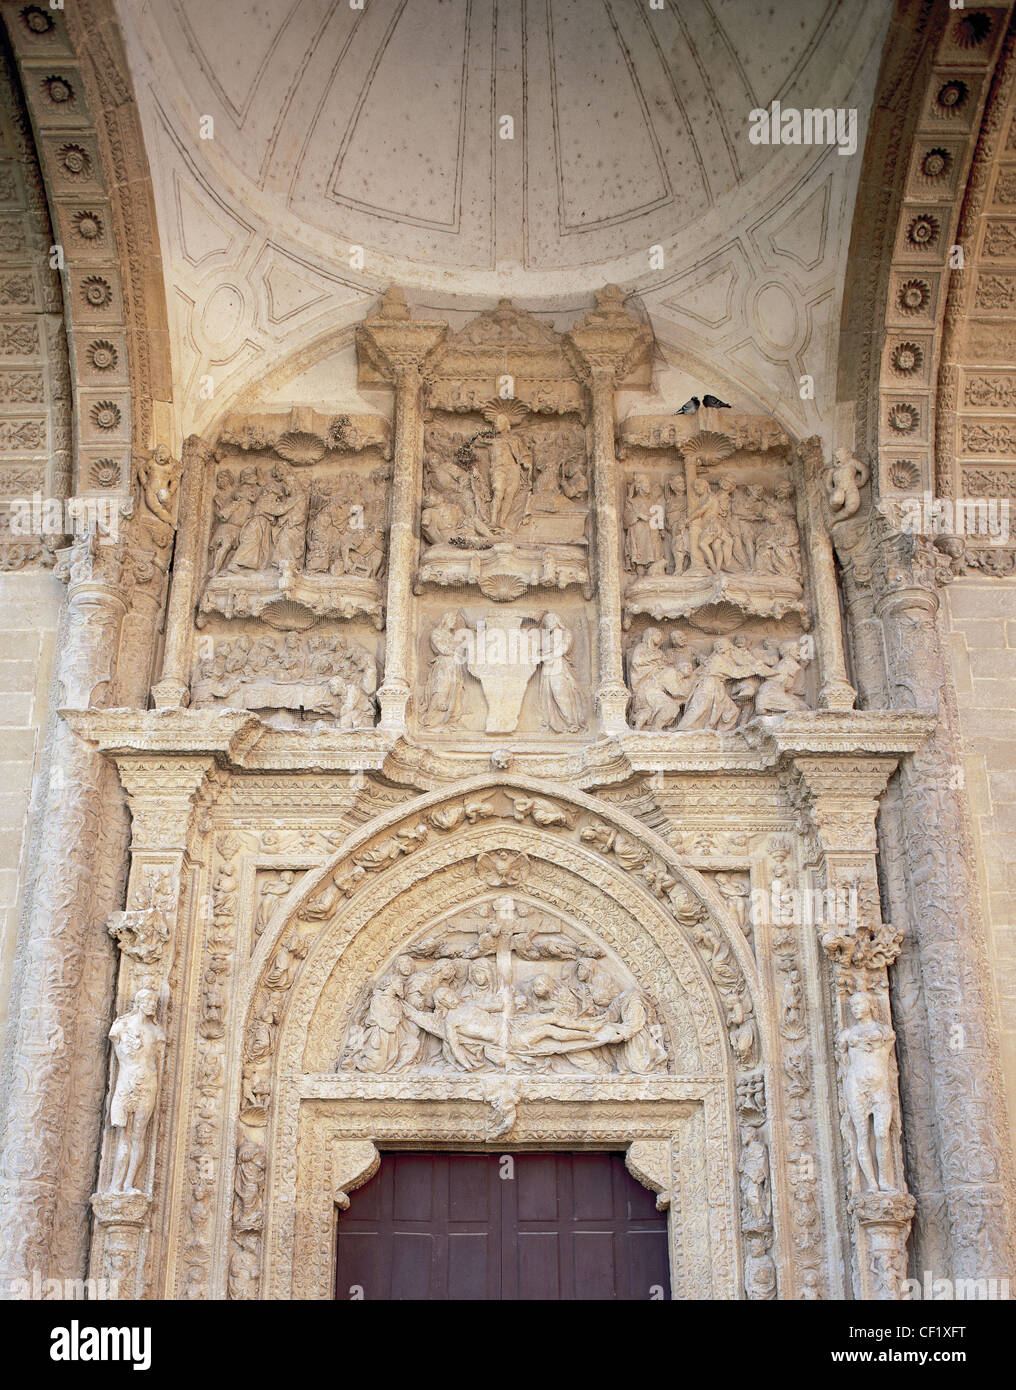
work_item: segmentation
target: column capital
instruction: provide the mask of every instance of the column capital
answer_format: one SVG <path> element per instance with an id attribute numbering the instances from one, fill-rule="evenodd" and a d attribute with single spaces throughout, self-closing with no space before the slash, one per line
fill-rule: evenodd
<path id="1" fill-rule="evenodd" d="M 895 756 L 856 757 L 790 755 L 783 764 L 779 773 L 792 802 L 807 818 L 814 828 L 819 845 L 825 854 L 873 854 L 876 847 L 876 818 L 879 798 L 883 795 L 898 761 Z"/>
<path id="2" fill-rule="evenodd" d="M 596 308 L 570 331 L 562 335 L 565 351 L 580 376 L 589 383 L 598 381 L 618 385 L 650 355 L 654 339 L 651 328 L 638 320 L 624 308 L 624 296 L 617 286 L 609 285 L 595 294 Z"/>
<path id="3" fill-rule="evenodd" d="M 194 756 L 171 757 L 120 753 L 115 757 L 132 816 L 132 851 L 149 850 L 186 849 L 195 809 L 203 797 L 210 794 L 209 782 L 214 780 L 215 758 L 210 754 Z"/>
<path id="4" fill-rule="evenodd" d="M 428 355 L 443 342 L 448 333 L 448 325 L 443 321 L 413 320 L 401 291 L 394 287 L 386 293 L 376 314 L 366 319 L 356 329 L 356 341 L 358 350 L 382 376 L 394 384 L 421 368 Z"/>

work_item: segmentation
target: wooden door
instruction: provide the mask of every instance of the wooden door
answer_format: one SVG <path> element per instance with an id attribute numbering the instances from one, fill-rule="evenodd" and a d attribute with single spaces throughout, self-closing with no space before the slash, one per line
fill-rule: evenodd
<path id="1" fill-rule="evenodd" d="M 630 1176 L 619 1153 L 518 1153 L 510 1154 L 383 1153 L 379 1171 L 369 1183 L 351 1194 L 351 1206 L 338 1220 L 336 1297 L 378 1300 L 632 1300 L 670 1297 L 666 1215 L 656 1211 L 654 1196 Z"/>

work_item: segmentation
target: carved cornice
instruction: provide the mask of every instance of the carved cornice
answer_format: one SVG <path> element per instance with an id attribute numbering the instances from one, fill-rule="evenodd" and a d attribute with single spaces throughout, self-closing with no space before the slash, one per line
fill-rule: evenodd
<path id="1" fill-rule="evenodd" d="M 492 766 L 492 749 L 482 748 L 473 755 L 439 748 L 380 730 L 307 734 L 270 728 L 256 715 L 247 711 L 176 708 L 146 711 L 115 709 L 62 711 L 73 730 L 109 754 L 139 753 L 175 756 L 210 753 L 224 766 L 271 771 L 382 770 L 387 779 L 403 786 L 436 787 L 485 774 L 493 781 L 505 780 L 498 771 L 554 778 L 587 788 L 619 786 L 639 772 L 760 772 L 779 767 L 788 757 L 809 754 L 834 761 L 885 756 L 893 759 L 920 747 L 935 726 L 934 714 L 910 711 L 812 711 L 758 720 L 737 733 L 631 733 L 597 741 L 564 756 L 552 738 L 525 750 L 511 749 L 503 766 Z"/>
<path id="2" fill-rule="evenodd" d="M 132 848 L 134 852 L 147 847 L 162 850 L 175 846 L 182 851 L 186 847 L 193 816 L 207 779 L 215 766 L 213 758 L 208 754 L 183 757 L 148 757 L 133 753 L 114 755 L 128 801 L 132 818 Z"/>
<path id="3" fill-rule="evenodd" d="M 787 758 L 781 770 L 788 797 L 813 828 L 823 852 L 839 854 L 873 854 L 876 846 L 875 821 L 878 803 L 897 764 L 896 757 L 858 758 L 809 757 L 795 754 Z"/>

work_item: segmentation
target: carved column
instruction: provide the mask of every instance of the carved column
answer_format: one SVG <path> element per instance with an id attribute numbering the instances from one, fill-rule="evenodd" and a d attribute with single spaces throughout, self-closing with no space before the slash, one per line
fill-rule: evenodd
<path id="1" fill-rule="evenodd" d="M 812 900 L 821 903 L 814 922 L 830 964 L 831 1035 L 834 1039 L 848 1218 L 851 1236 L 853 1292 L 858 1299 L 898 1299 L 907 1273 L 907 1242 L 916 1203 L 906 1190 L 901 1139 L 902 1122 L 887 969 L 897 957 L 903 932 L 882 921 L 875 872 L 877 802 L 895 766 L 895 758 L 852 759 L 794 756 L 788 764 L 790 794 L 814 829 L 815 860 L 810 871 Z"/>
<path id="2" fill-rule="evenodd" d="M 183 468 L 180 496 L 178 540 L 174 555 L 172 584 L 166 618 L 166 636 L 161 678 L 151 689 L 156 708 L 184 707 L 189 701 L 190 656 L 202 529 L 201 503 L 209 449 L 198 436 L 190 436 L 184 443 L 182 458 Z"/>
<path id="3" fill-rule="evenodd" d="M 821 440 L 816 436 L 807 440 L 801 448 L 795 468 L 798 497 L 803 500 L 804 519 L 808 538 L 808 555 L 816 618 L 816 634 L 822 677 L 818 705 L 824 709 L 849 710 L 854 708 L 856 693 L 847 678 L 834 556 L 822 509 L 820 473 L 823 461 Z"/>
<path id="4" fill-rule="evenodd" d="M 868 521 L 866 517 L 863 521 L 840 523 L 832 528 L 836 550 L 841 564 L 844 600 L 853 661 L 853 673 L 857 686 L 859 708 L 889 708 L 887 689 L 882 625 L 875 611 L 875 600 L 872 588 L 873 577 L 868 538 Z"/>
<path id="5" fill-rule="evenodd" d="M 57 718 L 51 731 L 50 778 L 43 798 L 26 921 L 19 946 L 18 1006 L 12 1030 L 12 1080 L 0 1167 L 0 1277 L 30 1277 L 34 1268 L 47 1277 L 79 1277 L 84 1273 L 87 1236 L 88 1193 L 95 1168 L 102 1095 L 95 1085 L 103 1073 L 114 958 L 104 923 L 120 895 L 127 823 L 113 768 Z M 93 533 L 62 553 L 57 570 L 69 578 L 68 603 L 57 647 L 55 685 L 57 706 L 83 708 L 108 702 L 121 630 L 135 583 L 127 539 L 104 543 Z"/>
<path id="6" fill-rule="evenodd" d="M 596 697 L 602 731 L 609 733 L 625 732 L 629 694 L 623 676 L 621 588 L 614 391 L 651 349 L 651 332 L 623 310 L 623 296 L 611 285 L 597 295 L 597 308 L 563 338 L 567 352 L 585 383 L 589 401 L 589 430 L 596 531 L 598 630 L 598 680 Z"/>
<path id="7" fill-rule="evenodd" d="M 153 1000 L 148 1025 L 164 1040 L 153 1050 L 153 1063 L 145 1080 L 153 1096 L 150 1118 L 132 1132 L 140 1159 L 136 1179 L 126 1183 L 117 1175 L 118 1153 L 132 1133 L 115 1108 L 119 1078 L 116 1041 L 109 1057 L 109 1104 L 99 1165 L 99 1189 L 90 1197 L 94 1219 L 90 1271 L 94 1279 L 116 1280 L 118 1298 L 145 1297 L 151 1215 L 167 1165 L 167 1155 L 158 1153 L 162 1075 L 179 1039 L 167 1035 L 177 984 L 173 973 L 178 921 L 190 904 L 190 883 L 194 868 L 189 851 L 195 804 L 207 798 L 213 788 L 208 778 L 215 761 L 210 755 L 167 759 L 124 755 L 118 760 L 132 815 L 131 867 L 126 910 L 112 914 L 107 928 L 120 947 L 115 1013 L 118 1025 L 137 1016 L 139 999 L 147 992 Z"/>
<path id="8" fill-rule="evenodd" d="M 445 323 L 412 320 L 399 291 L 391 290 L 384 296 L 378 315 L 365 320 L 357 331 L 357 345 L 392 384 L 395 392 L 392 491 L 391 495 L 384 678 L 378 692 L 381 728 L 395 732 L 405 731 L 411 688 L 412 659 L 411 584 L 417 558 L 416 509 L 422 486 L 422 423 L 423 363 L 430 352 L 442 342 L 448 331 Z"/>
<path id="9" fill-rule="evenodd" d="M 933 737 L 901 765 L 899 813 L 904 873 L 910 896 L 914 938 L 920 958 L 921 994 L 926 1015 L 930 1075 L 908 1108 L 930 1105 L 943 1187 L 941 1194 L 920 1194 L 937 1202 L 951 1235 L 951 1278 L 1014 1277 L 1014 1240 L 1012 1156 L 998 1060 L 993 1049 L 994 1021 L 989 989 L 986 944 L 980 914 L 959 764 L 958 740 L 946 659 L 938 636 L 938 582 L 949 573 L 947 562 L 926 537 L 894 534 L 880 523 L 874 535 L 874 588 L 877 613 L 883 624 L 889 689 L 894 705 L 938 710 L 939 722 Z"/>

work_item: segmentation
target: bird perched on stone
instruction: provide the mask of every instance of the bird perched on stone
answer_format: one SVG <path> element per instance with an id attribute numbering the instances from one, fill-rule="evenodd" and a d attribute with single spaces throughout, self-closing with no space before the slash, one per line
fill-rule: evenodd
<path id="1" fill-rule="evenodd" d="M 714 395 L 705 394 L 702 400 L 703 405 L 710 408 L 730 408 L 729 403 L 724 402 Z"/>
<path id="2" fill-rule="evenodd" d="M 694 396 L 681 406 L 678 410 L 673 413 L 678 414 L 693 414 L 697 412 L 699 408 L 700 402 L 698 397 Z"/>

